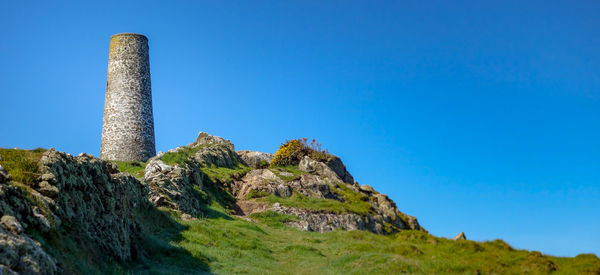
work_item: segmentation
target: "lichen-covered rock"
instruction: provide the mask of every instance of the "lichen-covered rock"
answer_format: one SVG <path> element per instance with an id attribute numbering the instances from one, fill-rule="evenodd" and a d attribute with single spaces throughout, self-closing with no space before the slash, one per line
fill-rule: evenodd
<path id="1" fill-rule="evenodd" d="M 256 169 L 260 168 L 264 168 L 266 167 L 262 167 L 261 163 L 266 165 L 267 166 L 269 165 L 272 160 L 275 154 L 254 151 L 240 150 L 241 151 L 237 151 L 237 153 L 243 162 L 247 165 L 251 167 Z"/>
<path id="2" fill-rule="evenodd" d="M 289 186 L 279 177 L 275 173 L 268 169 L 256 169 L 249 172 L 239 181 L 235 181 L 232 189 L 232 193 L 239 198 L 242 199 L 246 198 L 252 191 L 264 192 L 274 194 L 281 197 L 288 197 L 292 195 L 292 192 Z"/>
<path id="3" fill-rule="evenodd" d="M 281 207 L 274 209 L 278 212 L 298 216 L 301 220 L 291 223 L 296 227 L 305 230 L 324 232 L 336 229 L 350 230 L 354 229 L 371 231 L 377 233 L 384 233 L 393 232 L 403 229 L 423 230 L 415 218 L 401 213 L 397 208 L 395 203 L 385 195 L 376 192 L 372 187 L 366 186 L 359 187 L 356 183 L 352 184 L 343 183 L 337 174 L 322 162 L 313 160 L 305 156 L 300 163 L 299 169 L 312 174 L 304 174 L 295 179 L 284 181 L 281 177 L 283 172 L 273 169 L 255 169 L 246 174 L 240 181 L 236 181 L 232 188 L 233 194 L 241 201 L 252 199 L 252 191 L 260 197 L 260 193 L 268 193 L 283 198 L 290 197 L 294 192 L 309 197 L 323 199 L 331 199 L 344 202 L 344 197 L 339 194 L 338 185 L 346 186 L 352 192 L 360 193 L 371 206 L 370 214 L 345 213 L 341 214 L 325 211 L 310 211 L 305 209 Z"/>
<path id="4" fill-rule="evenodd" d="M 193 147 L 205 145 L 221 145 L 225 146 L 231 150 L 231 151 L 235 151 L 234 146 L 230 141 L 218 136 L 211 135 L 205 132 L 200 131 L 198 135 L 196 141 L 188 145 L 188 147 Z"/>
<path id="5" fill-rule="evenodd" d="M 208 167 L 212 166 L 232 168 L 241 161 L 236 153 L 235 154 L 234 146 L 231 142 L 220 137 L 211 135 L 204 132 L 200 132 L 195 142 L 189 144 L 187 147 L 192 148 L 196 148 L 198 149 L 192 157 L 199 165 Z"/>
<path id="6" fill-rule="evenodd" d="M 352 175 L 347 171 L 346 166 L 345 166 L 340 158 L 334 155 L 330 156 L 326 164 L 343 182 L 348 183 L 354 183 L 354 179 Z"/>
<path id="7" fill-rule="evenodd" d="M 285 222 L 286 224 L 304 231 L 327 232 L 340 229 L 343 230 L 367 230 L 376 233 L 381 234 L 385 233 L 383 226 L 381 223 L 371 216 L 363 216 L 353 213 L 344 213 L 340 214 L 324 211 L 312 211 L 304 209 L 286 207 L 279 204 L 275 204 L 269 210 L 284 214 L 296 216 L 299 220 Z"/>
<path id="8" fill-rule="evenodd" d="M 0 183 L 9 182 L 7 181 L 11 180 L 11 177 L 5 170 L 2 166 L 1 164 L 0 167 Z"/>
<path id="9" fill-rule="evenodd" d="M 460 232 L 459 234 L 455 236 L 452 240 L 456 241 L 461 240 L 467 240 L 466 236 L 464 232 Z"/>
<path id="10" fill-rule="evenodd" d="M 202 189 L 202 182 L 203 176 L 200 171 L 198 164 L 193 161 L 188 162 L 184 168 L 177 165 L 171 166 L 166 164 L 158 158 L 151 158 L 145 169 L 145 175 L 144 180 L 149 188 L 148 199 L 155 205 L 161 207 L 166 207 L 194 215 L 198 215 L 202 204 L 204 203 L 199 195 L 197 190 Z"/>
<path id="11" fill-rule="evenodd" d="M 43 203 L 40 207 L 49 213 L 42 215 L 39 210 L 30 216 L 41 216 L 50 218 L 55 222 L 51 226 L 56 228 L 61 224 L 63 229 L 78 228 L 71 234 L 81 234 L 93 242 L 88 246 L 97 246 L 102 252 L 119 260 L 130 260 L 135 253 L 136 245 L 135 241 L 139 236 L 140 232 L 134 216 L 135 209 L 147 206 L 147 190 L 144 185 L 128 174 L 117 173 L 112 163 L 84 154 L 74 157 L 51 149 L 43 154 L 39 164 L 42 182 L 33 188 L 51 197 L 44 196 Z M 43 225 L 49 220 L 39 222 Z M 49 192 L 49 185 L 53 191 Z"/>
<path id="12" fill-rule="evenodd" d="M 56 274 L 58 270 L 55 260 L 43 250 L 40 243 L 23 234 L 13 232 L 13 230 L 7 230 L 3 222 L 0 226 L 0 274 Z"/>
<path id="13" fill-rule="evenodd" d="M 328 166 L 325 163 L 311 159 L 309 156 L 304 156 L 297 167 L 302 171 L 315 174 L 328 179 L 334 182 L 342 182 L 342 180 L 336 172 L 335 172 Z"/>

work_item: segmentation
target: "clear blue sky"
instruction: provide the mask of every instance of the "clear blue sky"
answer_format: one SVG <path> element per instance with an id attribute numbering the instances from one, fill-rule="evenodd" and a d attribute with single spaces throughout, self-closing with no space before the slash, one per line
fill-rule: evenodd
<path id="1" fill-rule="evenodd" d="M 149 37 L 157 150 L 164 151 L 193 141 L 198 131 L 206 131 L 232 140 L 237 148 L 274 152 L 284 140 L 299 137 L 317 137 L 327 149 L 341 157 L 360 184 L 369 184 L 394 199 L 401 210 L 416 217 L 434 235 L 452 237 L 463 230 L 471 240 L 503 239 L 515 247 L 568 256 L 586 252 L 600 253 L 600 5 L 598 1 L 304 1 L 293 2 L 275 1 L 168 1 L 97 1 L 93 3 L 42 1 L 1 1 L 0 10 L 1 41 L 0 46 L 0 147 L 51 147 L 74 154 L 85 152 L 99 154 L 109 42 L 110 35 L 121 32 L 140 32 Z"/>

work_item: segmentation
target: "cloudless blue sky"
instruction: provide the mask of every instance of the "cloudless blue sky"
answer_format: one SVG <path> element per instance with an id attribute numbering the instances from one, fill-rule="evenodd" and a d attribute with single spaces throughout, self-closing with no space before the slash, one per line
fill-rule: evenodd
<path id="1" fill-rule="evenodd" d="M 200 130 L 230 139 L 240 149 L 274 152 L 285 139 L 314 136 L 331 152 L 341 157 L 359 184 L 368 184 L 395 200 L 400 210 L 415 216 L 435 236 L 452 237 L 463 230 L 471 240 L 503 239 L 515 247 L 567 256 L 600 251 L 600 1 L 133 1 L 2 1 L 0 5 L 0 147 L 51 147 L 74 154 L 86 152 L 99 156 L 110 35 L 122 32 L 139 32 L 149 38 L 157 150 L 164 151 L 193 141 Z"/>

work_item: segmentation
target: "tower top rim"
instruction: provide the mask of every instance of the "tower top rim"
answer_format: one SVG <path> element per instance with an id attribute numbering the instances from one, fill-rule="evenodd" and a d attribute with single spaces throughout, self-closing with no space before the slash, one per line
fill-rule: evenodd
<path id="1" fill-rule="evenodd" d="M 148 39 L 145 35 L 137 33 L 118 33 L 113 35 L 112 34 L 111 39 L 118 36 L 137 36 L 145 38 L 147 41 Z"/>

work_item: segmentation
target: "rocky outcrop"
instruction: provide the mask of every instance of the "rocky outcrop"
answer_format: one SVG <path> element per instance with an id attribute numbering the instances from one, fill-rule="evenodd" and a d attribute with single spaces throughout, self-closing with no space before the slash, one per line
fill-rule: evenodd
<path id="1" fill-rule="evenodd" d="M 136 215 L 152 204 L 181 211 L 183 220 L 197 219 L 215 197 L 220 197 L 218 202 L 227 209 L 238 210 L 241 215 L 249 215 L 256 212 L 271 211 L 299 217 L 286 223 L 301 230 L 323 232 L 335 230 L 366 230 L 382 234 L 408 229 L 423 230 L 415 218 L 401 213 L 391 199 L 366 185 L 358 186 L 339 158 L 332 156 L 320 162 L 307 156 L 302 158 L 298 167 L 276 168 L 264 168 L 264 162 L 272 160 L 272 154 L 247 151 L 235 152 L 233 144 L 227 140 L 201 132 L 195 142 L 168 152 L 152 158 L 146 164 L 143 183 L 127 173 L 120 173 L 116 165 L 83 153 L 76 157 L 52 149 L 44 153 L 38 163 L 39 177 L 28 185 L 12 182 L 10 175 L 0 166 L 0 274 L 15 272 L 27 274 L 38 273 L 53 274 L 62 272 L 60 263 L 44 250 L 44 246 L 27 234 L 33 231 L 40 235 L 57 234 L 71 238 L 79 245 L 116 261 L 130 261 L 140 254 L 142 237 Z M 313 207 L 301 208 L 307 199 L 326 205 L 336 204 L 336 209 Z M 260 198 L 270 194 L 276 196 L 281 203 L 270 204 Z M 232 172 L 223 181 L 219 178 L 223 170 Z M 246 163 L 256 168 L 247 173 Z M 296 204 L 285 203 L 285 199 L 296 200 Z M 225 167 L 233 169 L 212 169 L 216 167 Z"/>
<path id="2" fill-rule="evenodd" d="M 94 249 L 119 261 L 131 260 L 137 252 L 140 231 L 139 226 L 135 221 L 134 211 L 147 206 L 147 189 L 131 175 L 120 173 L 115 165 L 85 154 L 75 157 L 51 149 L 44 153 L 39 163 L 40 178 L 31 187 L 25 186 L 19 188 L 10 182 L 0 183 L 0 260 L 0 264 L 13 271 L 28 274 L 53 274 L 58 272 L 55 260 L 44 251 L 40 244 L 23 233 L 28 229 L 35 229 L 41 232 L 57 231 L 74 238 L 87 241 L 86 248 Z"/>
<path id="3" fill-rule="evenodd" d="M 114 164 L 85 154 L 75 157 L 49 149 L 42 157 L 40 163 L 41 181 L 36 188 L 41 193 L 45 195 L 43 208 L 50 210 L 50 218 L 55 221 L 53 226 L 61 225 L 68 228 L 77 228 L 77 233 L 85 235 L 103 251 L 119 260 L 129 260 L 135 252 L 135 242 L 139 233 L 138 225 L 135 221 L 134 211 L 140 208 L 147 207 L 147 189 L 131 175 L 120 173 Z"/>
<path id="4" fill-rule="evenodd" d="M 367 230 L 378 233 L 392 232 L 404 229 L 424 230 L 420 226 L 416 218 L 404 214 L 398 210 L 395 203 L 385 195 L 377 192 L 370 186 L 359 186 L 355 183 L 349 184 L 342 181 L 339 175 L 332 170 L 326 163 L 317 161 L 305 156 L 301 161 L 298 168 L 306 173 L 291 179 L 285 172 L 274 168 L 266 169 L 255 169 L 246 174 L 241 180 L 234 183 L 232 190 L 233 194 L 240 200 L 249 200 L 263 193 L 267 193 L 284 198 L 290 197 L 294 192 L 309 197 L 323 199 L 330 199 L 344 202 L 345 198 L 340 193 L 340 185 L 362 197 L 370 204 L 371 208 L 369 215 L 353 213 L 335 213 L 328 211 L 311 211 L 303 209 L 280 206 L 272 210 L 282 213 L 298 216 L 300 221 L 291 223 L 296 227 L 302 230 L 306 230 L 323 232 L 338 229 L 349 229 Z"/>
<path id="5" fill-rule="evenodd" d="M 193 161 L 187 163 L 185 167 L 177 165 L 171 166 L 166 164 L 159 158 L 155 158 L 150 159 L 145 169 L 144 181 L 149 187 L 148 199 L 155 205 L 161 207 L 166 207 L 184 212 L 193 215 L 198 215 L 202 204 L 204 203 L 197 191 L 202 189 L 202 176 L 197 162 Z"/>
<path id="6" fill-rule="evenodd" d="M 185 147 L 179 147 L 168 152 L 175 154 L 187 154 L 188 151 L 193 153 L 186 158 L 185 163 L 178 163 L 171 165 L 166 164 L 162 159 L 163 155 L 159 155 L 150 159 L 147 164 L 144 173 L 144 182 L 149 186 L 149 200 L 155 205 L 161 207 L 166 207 L 177 210 L 190 215 L 197 216 L 200 214 L 206 201 L 202 194 L 202 190 L 205 186 L 204 182 L 207 177 L 201 170 L 202 167 L 221 167 L 232 168 L 237 166 L 240 162 L 239 156 L 234 152 L 234 146 L 231 142 L 220 137 L 210 135 L 204 132 L 200 132 L 195 142 L 191 143 Z"/>
<path id="7" fill-rule="evenodd" d="M 15 227 L 22 228 L 21 224 L 13 216 L 3 216 L 1 220 L 12 219 L 12 221 L 9 229 L 4 222 L 0 226 L 0 274 L 55 274 L 58 270 L 55 260 L 43 250 L 40 243 L 32 239 L 27 235 L 22 233 L 22 229 L 14 231 Z"/>
<path id="8" fill-rule="evenodd" d="M 336 156 L 329 156 L 331 157 L 327 160 L 326 164 L 343 182 L 348 183 L 354 183 L 354 179 L 352 175 L 347 171 L 346 166 L 345 166 L 340 158 Z"/>
<path id="9" fill-rule="evenodd" d="M 40 243 L 34 240 L 25 234 L 24 230 L 29 227 L 35 228 L 44 222 L 34 215 L 34 206 L 27 200 L 26 195 L 22 190 L 7 181 L 0 182 L 0 274 L 15 274 L 19 273 L 28 274 L 55 274 L 58 270 L 55 260 L 44 251 Z"/>
<path id="10" fill-rule="evenodd" d="M 274 157 L 274 154 L 254 151 L 241 150 L 236 152 L 243 162 L 247 165 L 255 169 L 264 168 L 268 167 L 268 166 Z"/>
<path id="11" fill-rule="evenodd" d="M 2 166 L 1 164 L 0 166 L 0 183 L 8 182 L 11 178 L 11 177 L 5 170 Z"/>
<path id="12" fill-rule="evenodd" d="M 459 234 L 455 236 L 452 240 L 456 241 L 461 240 L 467 240 L 466 236 L 464 232 L 460 232 Z"/>
<path id="13" fill-rule="evenodd" d="M 302 171 L 315 174 L 334 182 L 340 182 L 343 180 L 328 166 L 322 162 L 311 159 L 309 156 L 304 156 L 297 167 Z"/>
<path id="14" fill-rule="evenodd" d="M 276 203 L 269 210 L 284 214 L 291 215 L 298 217 L 298 220 L 290 221 L 286 222 L 286 224 L 304 231 L 314 231 L 322 233 L 340 229 L 343 230 L 366 230 L 381 234 L 385 233 L 382 222 L 377 220 L 372 216 L 363 216 L 353 213 L 344 213 L 340 214 L 324 211 L 312 211 L 304 209 L 286 207 Z"/>
<path id="15" fill-rule="evenodd" d="M 220 137 L 211 135 L 204 132 L 200 132 L 195 142 L 191 143 L 186 147 L 198 150 L 193 156 L 193 158 L 200 166 L 212 166 L 233 168 L 240 161 L 239 156 L 235 153 L 234 146 L 231 142 Z"/>

